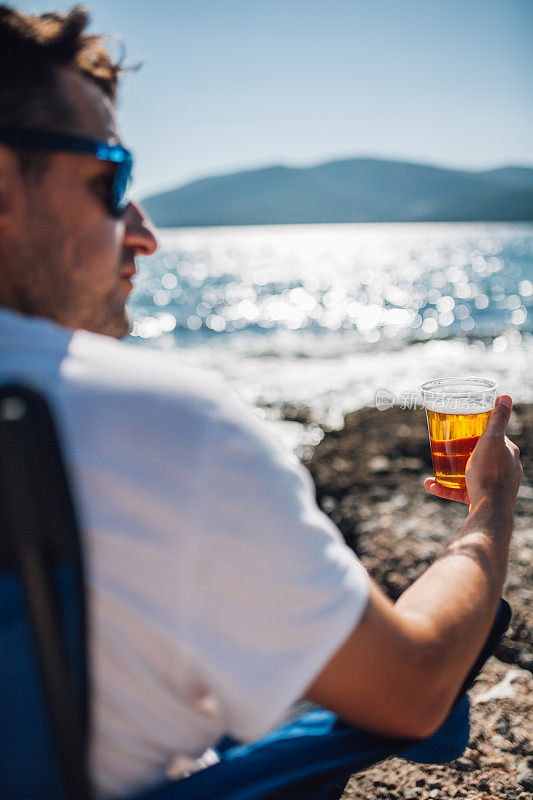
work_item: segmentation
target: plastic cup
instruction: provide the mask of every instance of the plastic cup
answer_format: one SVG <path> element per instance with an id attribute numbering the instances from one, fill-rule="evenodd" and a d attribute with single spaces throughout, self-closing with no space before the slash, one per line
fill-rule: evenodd
<path id="1" fill-rule="evenodd" d="M 426 411 L 431 451 L 435 476 L 435 480 L 443 486 L 461 489 L 466 486 L 465 477 L 466 464 L 479 438 L 486 426 L 490 411 L 495 405 L 497 382 L 491 379 L 476 377 L 452 377 L 427 381 L 419 387 Z"/>

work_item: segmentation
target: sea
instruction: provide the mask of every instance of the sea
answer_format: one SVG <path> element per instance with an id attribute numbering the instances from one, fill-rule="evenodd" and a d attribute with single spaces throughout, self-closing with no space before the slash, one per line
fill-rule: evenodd
<path id="1" fill-rule="evenodd" d="M 139 259 L 135 288 L 129 303 L 133 324 L 129 341 L 136 346 L 149 346 L 169 351 L 177 360 L 218 372 L 276 428 L 289 447 L 301 454 L 321 439 L 323 429 L 341 427 L 345 412 L 365 406 L 385 407 L 392 402 L 411 408 L 420 403 L 418 385 L 433 377 L 480 375 L 497 379 L 500 391 L 510 394 L 516 402 L 533 402 L 533 223 L 375 223 L 160 229 L 157 255 Z M 310 423 L 281 422 L 288 409 L 306 408 Z"/>

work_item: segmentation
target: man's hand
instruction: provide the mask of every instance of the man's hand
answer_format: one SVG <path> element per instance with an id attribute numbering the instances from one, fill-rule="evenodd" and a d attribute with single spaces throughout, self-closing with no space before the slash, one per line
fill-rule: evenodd
<path id="1" fill-rule="evenodd" d="M 427 490 L 439 497 L 465 503 L 474 507 L 484 498 L 497 498 L 503 504 L 513 506 L 523 473 L 519 457 L 519 450 L 505 435 L 512 408 L 512 401 L 509 396 L 503 395 L 497 398 L 495 407 L 491 412 L 487 426 L 467 463 L 466 470 L 466 488 L 458 489 L 443 486 L 430 477 L 426 479 L 424 485 Z"/>

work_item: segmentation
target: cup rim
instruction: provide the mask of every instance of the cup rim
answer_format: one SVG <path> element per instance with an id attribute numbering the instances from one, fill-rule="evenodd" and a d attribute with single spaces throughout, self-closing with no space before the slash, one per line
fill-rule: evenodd
<path id="1" fill-rule="evenodd" d="M 467 398 L 473 395 L 484 395 L 492 392 L 496 390 L 498 386 L 498 382 L 491 378 L 486 378 L 478 376 L 451 376 L 444 378 L 433 378 L 419 385 L 419 390 L 423 396 L 428 397 L 442 396 L 443 394 L 460 398 Z M 445 385 L 451 383 L 458 383 L 463 384 L 463 388 L 460 390 L 447 389 Z M 471 384 L 471 388 L 464 388 L 464 384 Z"/>

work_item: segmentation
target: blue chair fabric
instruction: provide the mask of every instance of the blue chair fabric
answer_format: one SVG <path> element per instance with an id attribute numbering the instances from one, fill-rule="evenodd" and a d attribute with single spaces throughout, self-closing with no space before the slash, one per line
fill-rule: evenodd
<path id="1" fill-rule="evenodd" d="M 233 747 L 225 751 L 219 763 L 195 773 L 189 777 L 140 795 L 138 800 L 223 800 L 259 800 L 277 797 L 276 792 L 286 791 L 293 800 L 309 800 L 308 786 L 326 784 L 319 791 L 327 791 L 341 778 L 342 785 L 339 796 L 351 774 L 361 771 L 393 755 L 424 761 L 431 754 L 431 763 L 442 763 L 459 757 L 468 743 L 469 731 L 469 709 L 467 697 L 463 694 L 440 730 L 426 742 L 424 750 L 419 750 L 420 744 L 370 734 L 347 724 L 328 711 L 318 709 L 308 712 L 299 720 L 275 730 L 257 742 Z"/>

